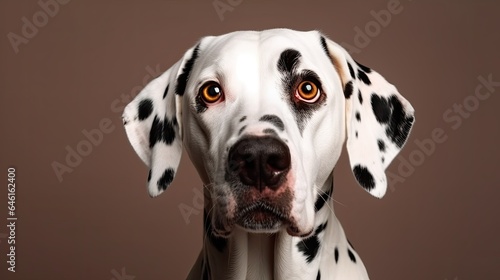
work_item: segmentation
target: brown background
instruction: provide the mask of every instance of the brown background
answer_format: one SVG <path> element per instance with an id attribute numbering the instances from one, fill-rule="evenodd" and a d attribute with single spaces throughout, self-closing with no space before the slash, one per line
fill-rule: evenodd
<path id="1" fill-rule="evenodd" d="M 17 273 L 7 273 L 6 259 L 7 247 L 6 238 L 0 239 L 0 279 L 119 279 L 112 272 L 123 269 L 137 279 L 183 279 L 194 261 L 201 247 L 201 215 L 192 215 L 188 224 L 179 212 L 179 204 L 193 205 L 194 189 L 201 189 L 200 182 L 186 155 L 183 159 L 179 174 L 167 193 L 155 199 L 149 198 L 145 188 L 147 170 L 130 146 L 121 125 L 120 113 L 113 112 L 109 105 L 123 94 L 129 95 L 143 85 L 142 79 L 152 79 L 145 67 L 166 69 L 203 35 L 215 35 L 235 30 L 286 27 L 303 30 L 320 29 L 337 42 L 353 43 L 356 25 L 363 29 L 373 18 L 369 11 L 385 9 L 389 0 L 365 1 L 244 1 L 220 19 L 210 1 L 73 1 L 61 6 L 59 12 L 15 53 L 6 36 L 10 31 L 20 35 L 24 16 L 30 19 L 40 8 L 36 1 L 0 1 L 1 97 L 0 101 L 1 147 L 1 176 L 5 178 L 9 166 L 17 167 Z M 413 1 L 401 0 L 402 12 L 392 16 L 390 24 L 382 29 L 360 53 L 354 54 L 355 59 L 379 71 L 411 101 L 417 112 L 417 121 L 408 144 L 388 170 L 394 174 L 402 174 L 398 169 L 402 158 L 407 159 L 419 148 L 414 141 L 429 138 L 435 128 L 443 129 L 448 139 L 436 147 L 403 182 L 396 182 L 383 200 L 374 199 L 357 186 L 348 167 L 346 153 L 342 156 L 336 171 L 335 210 L 373 279 L 500 279 L 499 204 L 499 118 L 500 86 L 455 130 L 443 118 L 444 112 L 474 93 L 480 75 L 500 81 L 499 1 Z M 114 128 L 71 173 L 65 173 L 60 183 L 50 165 L 55 161 L 65 164 L 66 146 L 74 149 L 85 137 L 81 131 L 95 129 L 104 118 L 112 119 Z M 3 186 L 0 190 L 0 233 L 6 233 L 6 178 L 1 180 Z"/>

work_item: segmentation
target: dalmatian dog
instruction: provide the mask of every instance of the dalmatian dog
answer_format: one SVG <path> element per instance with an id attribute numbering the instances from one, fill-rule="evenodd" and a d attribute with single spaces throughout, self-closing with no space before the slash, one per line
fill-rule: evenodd
<path id="1" fill-rule="evenodd" d="M 377 72 L 355 61 L 346 50 L 318 31 L 303 32 L 286 29 L 272 29 L 261 31 L 239 31 L 217 36 L 204 37 L 167 71 L 150 82 L 124 109 L 123 121 L 128 138 L 136 153 L 150 169 L 147 187 L 152 198 L 166 190 L 173 180 L 185 148 L 204 185 L 204 231 L 203 248 L 187 279 L 274 279 L 279 280 L 302 279 L 369 279 L 364 264 L 348 240 L 333 210 L 333 171 L 345 142 L 354 176 L 360 186 L 379 199 L 386 193 L 387 181 L 384 171 L 404 145 L 414 121 L 414 110 L 409 102 Z"/>

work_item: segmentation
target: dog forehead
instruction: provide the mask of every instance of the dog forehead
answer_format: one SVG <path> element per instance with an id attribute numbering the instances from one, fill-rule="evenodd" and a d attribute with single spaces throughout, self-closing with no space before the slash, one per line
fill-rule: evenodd
<path id="1" fill-rule="evenodd" d="M 268 62 L 274 64 L 284 50 L 289 49 L 293 49 L 298 51 L 307 59 L 308 57 L 317 56 L 318 52 L 321 48 L 320 41 L 320 34 L 316 31 L 299 31 L 287 29 L 271 29 L 262 31 L 238 31 L 211 37 L 202 49 L 207 59 L 205 62 L 210 63 L 216 62 L 222 65 L 227 66 L 234 65 L 240 67 L 242 62 L 249 62 L 248 60 L 255 62 Z"/>

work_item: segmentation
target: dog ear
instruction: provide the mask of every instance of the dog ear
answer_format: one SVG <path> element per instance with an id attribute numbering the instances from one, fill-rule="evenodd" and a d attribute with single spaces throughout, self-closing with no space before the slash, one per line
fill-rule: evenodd
<path id="1" fill-rule="evenodd" d="M 321 41 L 323 47 L 329 56 L 340 76 L 344 89 L 344 94 L 346 101 L 346 116 L 347 148 L 351 167 L 355 177 L 361 186 L 376 197 L 381 198 L 385 195 L 387 187 L 387 179 L 384 171 L 402 148 L 407 139 L 415 119 L 413 106 L 397 91 L 395 86 L 386 81 L 380 74 L 371 69 L 356 62 L 343 47 L 322 36 Z"/>
<path id="2" fill-rule="evenodd" d="M 183 58 L 161 75 L 150 82 L 125 108 L 122 117 L 126 133 L 133 148 L 142 160 L 150 169 L 148 177 L 148 189 L 150 196 L 154 197 L 162 193 L 171 184 L 178 167 L 182 152 L 182 136 L 181 111 L 182 99 L 190 72 L 199 52 L 199 45 L 190 49 L 184 54 Z"/>

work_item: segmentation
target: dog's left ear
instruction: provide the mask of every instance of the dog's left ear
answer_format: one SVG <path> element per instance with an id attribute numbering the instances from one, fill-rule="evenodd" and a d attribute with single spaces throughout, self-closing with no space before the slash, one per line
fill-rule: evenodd
<path id="1" fill-rule="evenodd" d="M 331 60 L 340 76 L 346 101 L 346 110 L 347 148 L 351 167 L 355 177 L 361 186 L 376 197 L 381 198 L 385 195 L 387 187 L 387 179 L 384 171 L 405 144 L 415 119 L 413 107 L 397 90 L 393 85 L 388 82 L 378 73 L 371 69 L 356 62 L 344 48 L 321 35 L 320 39 L 324 49 Z"/>
<path id="2" fill-rule="evenodd" d="M 160 194 L 169 186 L 173 179 L 179 164 L 182 152 L 181 102 L 185 90 L 189 75 L 195 61 L 199 54 L 199 44 L 189 49 L 180 60 L 161 75 L 150 82 L 126 107 L 123 114 L 123 123 L 129 140 L 135 151 L 146 165 L 150 168 L 148 179 L 148 189 L 150 196 L 154 197 Z"/>

